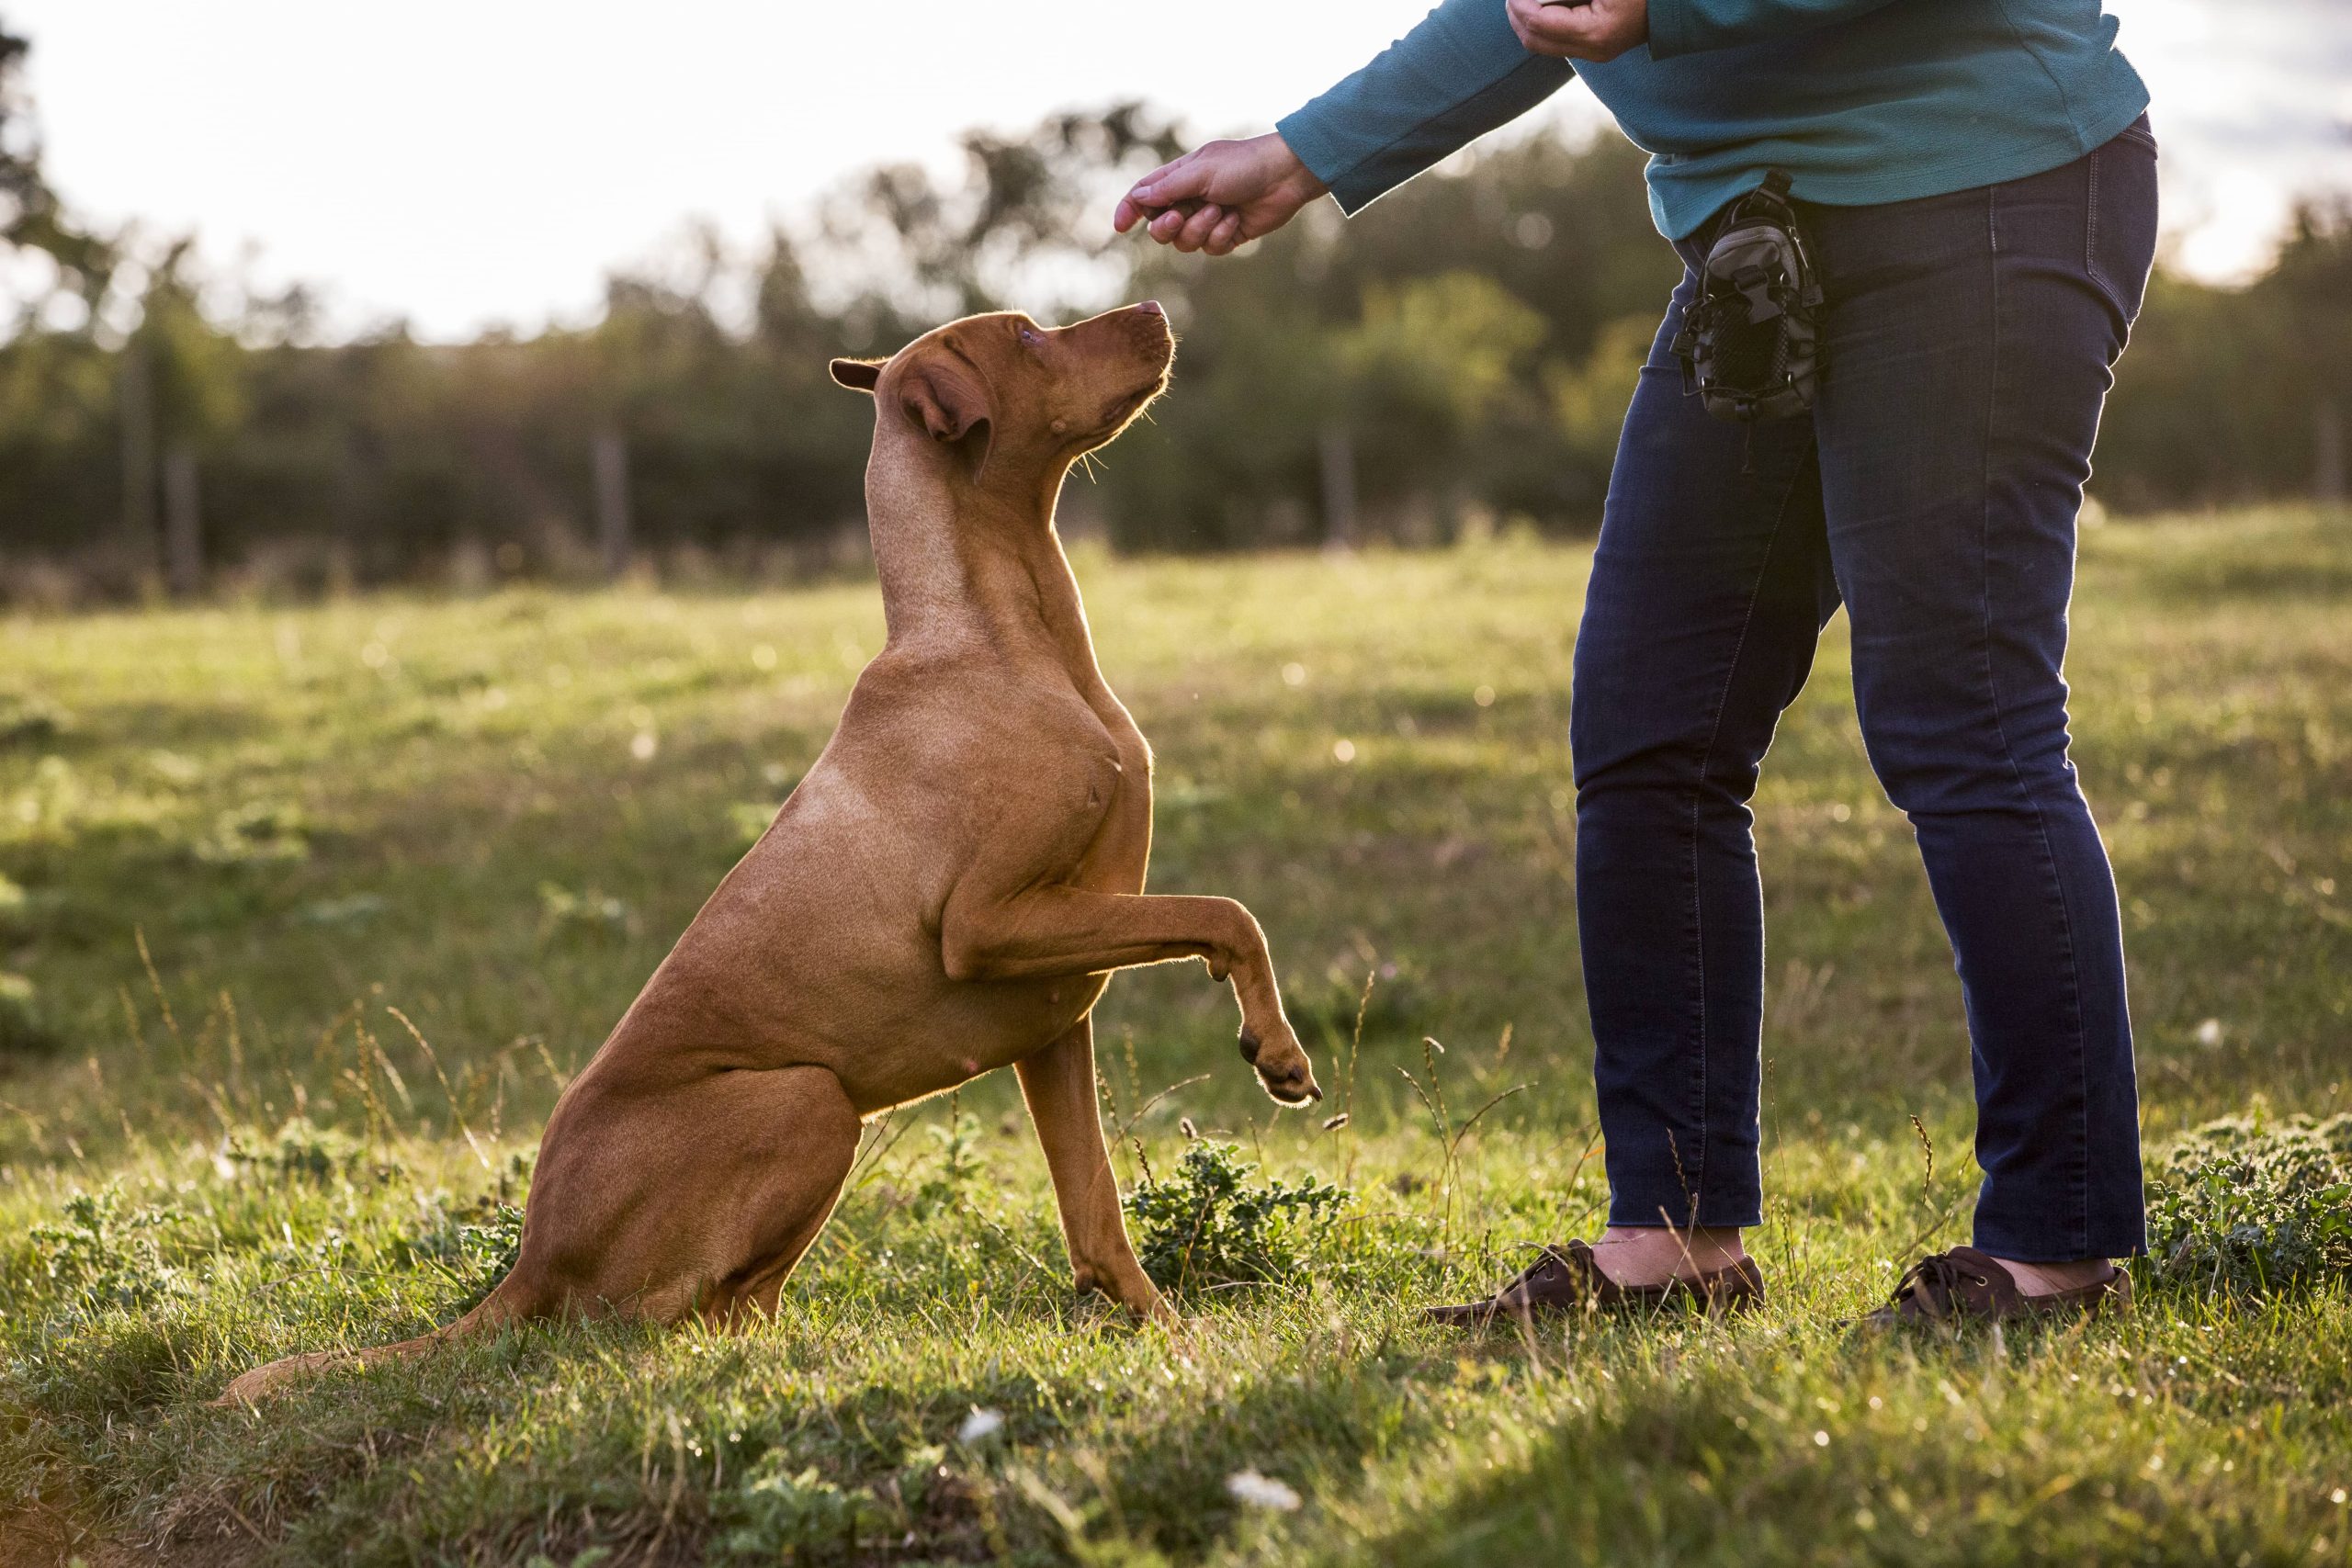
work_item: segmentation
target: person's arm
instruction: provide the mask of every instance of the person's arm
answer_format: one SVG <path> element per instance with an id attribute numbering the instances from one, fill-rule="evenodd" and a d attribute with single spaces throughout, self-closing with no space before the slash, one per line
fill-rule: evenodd
<path id="1" fill-rule="evenodd" d="M 1572 79 L 1567 61 L 1533 56 L 1521 43 L 1501 0 L 1445 0 L 1413 29 L 1361 70 L 1278 123 L 1278 134 L 1350 215 L 1480 136 L 1523 114 Z"/>
<path id="2" fill-rule="evenodd" d="M 1896 0 L 1647 0 L 1648 40 L 1653 57 L 1661 59 L 1731 47 L 1804 32 L 1883 8 Z"/>

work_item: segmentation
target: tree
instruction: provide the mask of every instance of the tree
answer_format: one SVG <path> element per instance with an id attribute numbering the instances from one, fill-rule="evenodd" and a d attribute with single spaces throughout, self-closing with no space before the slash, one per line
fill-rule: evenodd
<path id="1" fill-rule="evenodd" d="M 830 270 L 863 280 L 851 311 L 911 334 L 944 318 L 1020 305 L 1043 317 L 1105 303 L 1127 274 L 1131 243 L 1114 237 L 1103 220 L 1114 193 L 1128 181 L 1181 152 L 1183 142 L 1172 121 L 1135 103 L 1122 103 L 1099 111 L 1057 113 L 1019 136 L 976 130 L 961 138 L 967 171 L 962 183 L 944 188 L 919 164 L 882 166 L 853 180 L 824 208 L 816 258 Z"/>
<path id="2" fill-rule="evenodd" d="M 5 17 L 0 17 L 0 242 L 11 248 L 42 253 L 57 266 L 61 281 L 94 308 L 105 290 L 112 272 L 113 258 L 110 245 L 71 220 L 40 172 L 40 146 L 32 123 L 23 70 L 31 47 L 28 39 L 9 30 Z"/>
<path id="3" fill-rule="evenodd" d="M 954 312 L 1017 305 L 1052 323 L 1145 296 L 1165 300 L 1182 338 L 1173 394 L 1070 488 L 1065 516 L 1134 549 L 1210 549 L 1442 538 L 1480 513 L 1566 533 L 1598 523 L 1623 411 L 1679 265 L 1650 227 L 1638 152 L 1612 134 L 1579 141 L 1542 134 L 1473 150 L 1345 222 L 1328 202 L 1234 256 L 1211 262 L 1107 233 L 1111 192 L 1184 141 L 1166 117 L 1131 104 L 966 136 L 960 179 L 902 167 L 853 176 L 812 221 L 744 249 L 691 233 L 673 267 L 611 278 L 596 324 L 447 345 L 418 344 L 402 327 L 322 344 L 302 290 L 256 299 L 204 273 L 191 243 L 125 233 L 105 244 L 68 219 L 42 180 L 22 81 L 25 44 L 0 27 L 0 249 L 37 248 L 92 311 L 34 308 L 0 336 L 0 595 L 28 579 L 5 567 L 28 555 L 72 565 L 92 594 L 124 594 L 173 558 L 154 502 L 201 494 L 201 507 L 164 508 L 212 568 L 294 589 L 435 577 L 464 558 L 559 578 L 593 572 L 598 436 L 623 443 L 633 548 L 658 560 L 706 555 L 741 566 L 828 558 L 862 523 L 862 474 L 875 405 L 830 383 L 830 355 L 890 352 Z M 2305 212 L 2268 276 L 2233 290 L 2159 272 L 2108 410 L 2096 486 L 2111 505 L 2138 508 L 2308 491 L 2340 468 L 2352 400 L 2352 209 L 2318 205 Z"/>

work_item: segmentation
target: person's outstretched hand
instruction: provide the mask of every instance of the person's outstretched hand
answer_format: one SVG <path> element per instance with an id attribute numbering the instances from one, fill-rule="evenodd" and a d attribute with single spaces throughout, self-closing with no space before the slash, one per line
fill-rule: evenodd
<path id="1" fill-rule="evenodd" d="M 1212 141 L 1146 175 L 1117 204 L 1114 227 L 1123 234 L 1141 222 L 1151 239 L 1187 254 L 1203 250 L 1213 255 L 1226 255 L 1240 244 L 1274 231 L 1329 188 L 1299 161 L 1277 132 L 1246 140 Z"/>
<path id="2" fill-rule="evenodd" d="M 1648 40 L 1647 0 L 1507 0 L 1510 22 L 1525 49 L 1536 55 L 1605 62 Z"/>

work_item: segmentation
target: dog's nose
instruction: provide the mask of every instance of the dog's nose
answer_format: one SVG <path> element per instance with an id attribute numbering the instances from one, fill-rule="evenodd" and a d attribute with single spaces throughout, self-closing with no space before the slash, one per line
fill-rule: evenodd
<path id="1" fill-rule="evenodd" d="M 1154 299 L 1139 303 L 1135 309 L 1148 314 L 1164 316 L 1165 312 L 1160 303 Z"/>

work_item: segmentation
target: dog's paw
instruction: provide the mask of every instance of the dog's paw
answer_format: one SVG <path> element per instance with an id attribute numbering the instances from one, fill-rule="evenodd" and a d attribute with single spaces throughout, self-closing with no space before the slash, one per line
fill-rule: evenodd
<path id="1" fill-rule="evenodd" d="M 1285 1021 L 1264 1041 L 1245 1025 L 1237 1044 L 1241 1055 L 1256 1071 L 1268 1094 L 1283 1105 L 1299 1107 L 1322 1099 L 1322 1092 L 1316 1081 L 1309 1058 Z"/>
<path id="2" fill-rule="evenodd" d="M 1163 1328 L 1172 1328 L 1182 1321 L 1166 1299 L 1138 1267 L 1130 1263 L 1126 1269 L 1098 1269 L 1082 1266 L 1074 1270 L 1073 1286 L 1080 1302 L 1099 1302 L 1103 1307 L 1118 1310 L 1132 1321 L 1149 1324 Z M 1117 1279 L 1122 1272 L 1127 1277 L 1123 1289 Z"/>

